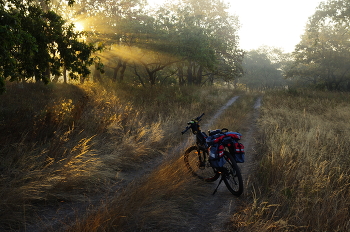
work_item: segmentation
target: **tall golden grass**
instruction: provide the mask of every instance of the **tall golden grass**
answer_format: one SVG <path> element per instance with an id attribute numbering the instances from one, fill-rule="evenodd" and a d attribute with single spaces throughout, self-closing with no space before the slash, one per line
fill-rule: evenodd
<path id="1" fill-rule="evenodd" d="M 135 173 L 142 174 L 155 159 L 165 157 L 167 150 L 186 138 L 178 136 L 186 121 L 205 112 L 208 119 L 231 97 L 238 93 L 224 88 L 156 87 L 145 90 L 137 87 L 114 85 L 105 88 L 92 83 L 81 85 L 51 84 L 47 86 L 30 83 L 20 86 L 15 83 L 8 85 L 8 92 L 0 97 L 0 230 L 24 230 L 33 222 L 43 207 L 57 207 L 63 202 L 88 202 L 91 197 L 100 194 L 124 181 L 133 181 L 128 187 L 115 193 L 115 198 L 98 204 L 82 218 L 77 216 L 75 223 L 68 231 L 121 231 L 154 230 L 159 227 L 165 230 L 186 230 L 191 219 L 198 210 L 198 203 L 209 194 L 202 182 L 190 177 L 186 170 L 181 157 L 175 157 L 149 174 L 134 179 Z M 259 122 L 257 170 L 249 180 L 240 209 L 232 217 L 232 230 L 239 231 L 350 231 L 350 159 L 349 155 L 350 127 L 348 120 L 350 116 L 350 94 L 301 90 L 295 91 L 266 92 L 263 101 Z M 255 95 L 248 94 L 242 97 L 219 118 L 210 129 L 227 127 L 244 135 L 249 127 Z"/>
<path id="2" fill-rule="evenodd" d="M 198 213 L 205 204 L 209 204 L 213 199 L 211 194 L 215 188 L 215 183 L 206 183 L 191 175 L 186 168 L 181 152 L 171 157 L 167 156 L 167 161 L 149 174 L 137 179 L 121 192 L 117 192 L 115 197 L 103 207 L 96 212 L 89 213 L 85 220 L 79 220 L 71 227 L 66 231 L 176 231 L 187 231 L 191 228 L 197 226 L 192 224 L 194 218 L 198 217 Z M 243 96 L 221 116 L 217 120 L 210 128 L 201 128 L 204 130 L 225 127 L 240 129 L 243 134 L 246 129 L 247 123 L 246 119 L 252 112 L 255 97 L 255 94 Z M 181 137 L 180 132 L 186 125 L 188 118 L 181 116 L 182 124 L 176 128 L 176 137 Z M 226 101 L 218 101 L 216 105 L 218 110 Z M 211 119 L 209 115 L 205 115 L 202 122 L 203 126 L 206 121 Z M 225 188 L 229 197 L 233 197 Z M 197 113 L 191 116 L 200 116 Z M 186 134 L 186 137 L 194 135 Z M 178 146 L 174 142 L 172 146 Z M 209 111 L 210 114 L 215 113 Z"/>
<path id="3" fill-rule="evenodd" d="M 226 128 L 230 131 L 240 132 L 244 134 L 248 131 L 251 125 L 254 120 L 253 118 L 253 107 L 257 98 L 262 93 L 256 92 L 251 92 L 249 93 L 245 93 L 240 96 L 234 104 L 225 110 L 219 118 L 215 120 L 213 124 L 211 129 L 215 128 L 219 129 Z"/>
<path id="4" fill-rule="evenodd" d="M 349 122 L 350 114 L 350 93 L 318 92 L 304 90 L 294 91 L 288 91 L 270 92 L 265 94 L 259 122 L 260 129 L 258 157 L 258 170 L 250 186 L 251 198 L 241 210 L 232 217 L 233 229 L 237 231 L 350 231 L 350 126 Z"/>
<path id="5" fill-rule="evenodd" d="M 148 168 L 150 161 L 163 155 L 168 149 L 181 140 L 179 133 L 185 121 L 205 111 L 209 115 L 214 113 L 216 108 L 231 97 L 234 93 L 226 89 L 215 88 L 173 87 L 156 87 L 148 89 L 119 85 L 110 85 L 106 87 L 91 83 L 81 84 L 52 84 L 45 86 L 38 83 L 9 83 L 7 93 L 0 96 L 0 173 L 1 177 L 0 184 L 0 230 L 24 230 L 40 216 L 39 210 L 45 207 L 58 207 L 64 202 L 89 202 L 90 197 L 101 194 L 120 182 L 132 180 L 133 173 Z"/>

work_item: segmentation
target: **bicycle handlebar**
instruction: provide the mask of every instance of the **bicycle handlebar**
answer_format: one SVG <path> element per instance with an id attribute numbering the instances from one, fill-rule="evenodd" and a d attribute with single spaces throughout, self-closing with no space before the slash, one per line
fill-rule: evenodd
<path id="1" fill-rule="evenodd" d="M 204 116 L 204 114 L 203 112 L 202 115 L 201 115 L 195 119 L 198 121 L 200 121 L 202 116 Z"/>
<path id="2" fill-rule="evenodd" d="M 193 123 L 198 123 L 204 115 L 206 113 L 202 113 L 201 115 L 194 119 L 193 119 L 186 124 L 190 125 L 186 127 L 184 131 L 180 132 L 183 134 L 187 132 L 192 126 Z"/>
<path id="3" fill-rule="evenodd" d="M 185 130 L 181 132 L 182 135 L 187 132 L 188 128 L 189 130 L 190 128 L 188 125 Z"/>

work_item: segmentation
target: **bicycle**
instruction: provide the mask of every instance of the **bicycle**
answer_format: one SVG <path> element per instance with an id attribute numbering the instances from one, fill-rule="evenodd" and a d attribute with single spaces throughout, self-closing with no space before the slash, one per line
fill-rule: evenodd
<path id="1" fill-rule="evenodd" d="M 234 158 L 235 155 L 233 147 L 228 144 L 223 143 L 224 148 L 223 157 L 225 164 L 221 167 L 212 167 L 211 161 L 209 156 L 209 152 L 210 146 L 207 142 L 208 135 L 204 132 L 201 131 L 199 123 L 204 115 L 204 112 L 203 114 L 187 123 L 189 125 L 180 133 L 184 134 L 190 129 L 196 137 L 196 144 L 187 148 L 184 154 L 184 160 L 187 167 L 190 172 L 193 175 L 205 181 L 210 182 L 216 181 L 221 175 L 221 178 L 216 188 L 213 193 L 214 195 L 217 191 L 219 186 L 223 181 L 228 189 L 233 195 L 240 196 L 243 191 L 243 181 L 240 169 L 237 164 Z M 229 131 L 224 128 L 224 129 L 212 131 L 209 135 L 217 133 L 224 133 Z"/>

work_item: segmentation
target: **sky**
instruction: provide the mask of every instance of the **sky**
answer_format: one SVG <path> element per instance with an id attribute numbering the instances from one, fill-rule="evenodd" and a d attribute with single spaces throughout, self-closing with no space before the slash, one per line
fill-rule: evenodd
<path id="1" fill-rule="evenodd" d="M 265 45 L 280 48 L 284 50 L 284 52 L 293 52 L 296 44 L 300 43 L 300 37 L 304 32 L 308 18 L 314 14 L 316 10 L 316 8 L 322 0 L 229 0 L 231 7 L 230 12 L 238 16 L 241 25 L 241 29 L 238 33 L 240 38 L 240 47 L 245 50 L 255 49 L 261 46 Z"/>
<path id="2" fill-rule="evenodd" d="M 226 0 L 230 5 L 230 13 L 238 16 L 241 26 L 241 28 L 238 33 L 240 38 L 239 47 L 242 49 L 247 50 L 256 49 L 263 45 L 280 48 L 288 53 L 294 51 L 294 47 L 300 42 L 300 37 L 304 32 L 305 26 L 309 17 L 315 13 L 317 7 L 322 0 Z M 147 2 L 161 4 L 165 2 L 165 0 L 149 0 Z"/>

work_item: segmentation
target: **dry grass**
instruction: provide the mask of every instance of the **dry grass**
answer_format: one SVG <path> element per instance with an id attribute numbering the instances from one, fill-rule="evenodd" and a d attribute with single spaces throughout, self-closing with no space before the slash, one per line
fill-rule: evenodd
<path id="1" fill-rule="evenodd" d="M 350 117 L 350 109 L 349 105 L 350 95 L 346 93 L 316 92 L 306 91 L 287 91 L 285 92 L 272 92 L 265 95 L 260 122 L 260 164 L 253 183 L 250 187 L 252 198 L 241 211 L 233 216 L 234 229 L 238 231 L 349 231 L 350 227 L 350 167 L 350 160 L 349 156 L 350 150 L 350 125 L 347 121 Z"/>
<path id="2" fill-rule="evenodd" d="M 0 178 L 0 230 L 24 230 L 43 206 L 57 206 L 60 201 L 88 201 L 91 196 L 104 192 L 120 182 L 134 180 L 128 187 L 115 193 L 116 197 L 99 203 L 99 207 L 92 207 L 83 221 L 78 214 L 75 224 L 69 231 L 132 231 L 161 229 L 185 231 L 198 206 L 208 193 L 201 182 L 189 177 L 181 157 L 168 158 L 167 150 L 187 138 L 179 134 L 187 120 L 204 112 L 209 119 L 235 92 L 217 88 L 203 89 L 164 87 L 157 87 L 147 90 L 125 86 L 113 86 L 106 89 L 92 83 L 84 85 L 50 85 L 26 84 L 22 89 L 15 84 L 9 85 L 7 94 L 0 96 Z M 245 193 L 246 202 L 232 218 L 232 229 L 238 231 L 348 231 L 350 227 L 350 159 L 349 155 L 350 127 L 348 121 L 350 117 L 350 94 L 342 93 L 299 91 L 268 92 L 264 98 L 259 123 L 260 129 L 258 167 L 256 175 L 250 180 Z M 220 117 L 211 129 L 226 127 L 230 130 L 242 132 L 243 136 L 249 126 L 255 94 L 243 96 Z M 135 174 L 142 174 L 155 159 L 164 157 L 170 161 L 147 175 L 134 179 Z"/>
<path id="3" fill-rule="evenodd" d="M 243 134 L 243 136 L 248 129 L 251 123 L 252 116 L 254 103 L 259 95 L 259 93 L 253 93 L 248 93 L 242 94 L 232 106 L 225 110 L 221 116 L 215 121 L 212 129 L 216 128 L 220 129 L 225 128 L 229 129 L 229 131 L 234 131 L 239 132 Z"/>
<path id="4" fill-rule="evenodd" d="M 186 222 L 191 215 L 189 210 L 193 208 L 194 201 L 192 192 L 184 191 L 188 185 L 187 181 L 189 176 L 183 164 L 183 159 L 178 159 L 161 167 L 145 178 L 139 179 L 127 188 L 98 212 L 88 216 L 87 220 L 77 222 L 69 231 L 137 231 L 142 230 L 151 231 L 157 228 L 162 228 L 163 231 L 170 231 L 174 228 L 186 228 Z"/>
<path id="5" fill-rule="evenodd" d="M 122 180 L 132 180 L 133 173 L 148 168 L 148 162 L 157 157 L 161 157 L 168 148 L 181 141 L 180 132 L 186 121 L 204 111 L 210 115 L 221 104 L 231 97 L 233 93 L 228 94 L 218 88 L 202 89 L 166 87 L 149 89 L 142 89 L 123 86 L 115 86 L 105 89 L 95 84 L 75 85 L 53 84 L 47 86 L 31 83 L 20 85 L 13 83 L 8 85 L 8 92 L 0 97 L 0 124 L 2 129 L 0 135 L 0 179 L 0 216 L 1 220 L 0 229 L 25 230 L 28 224 L 33 221 L 40 208 L 47 207 L 57 207 L 60 202 L 88 202 L 91 196 L 100 194 Z"/>
<path id="6" fill-rule="evenodd" d="M 203 205 L 208 201 L 208 196 L 212 200 L 211 196 L 212 192 L 215 188 L 215 183 L 205 183 L 190 175 L 184 164 L 183 158 L 180 154 L 176 154 L 174 158 L 163 164 L 149 175 L 140 179 L 136 179 L 134 183 L 128 186 L 124 191 L 120 193 L 97 212 L 87 215 L 86 220 L 76 222 L 68 231 L 186 231 L 193 226 L 197 226 L 191 224 Z M 245 121 L 244 118 L 251 113 L 255 98 L 253 95 L 241 96 L 240 101 L 235 105 L 229 108 L 227 113 L 216 121 L 226 121 L 225 127 L 233 128 L 235 123 L 242 122 L 238 127 L 244 130 Z M 232 118 L 231 113 L 236 111 L 240 109 L 241 113 Z M 214 124 L 214 126 L 222 126 L 224 122 Z M 179 137 L 180 126 L 177 131 Z M 208 185 L 211 185 L 210 189 L 208 192 Z M 217 106 L 222 106 L 222 102 Z"/>

